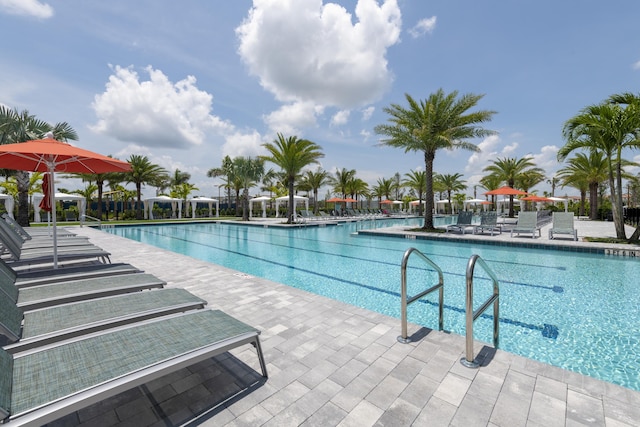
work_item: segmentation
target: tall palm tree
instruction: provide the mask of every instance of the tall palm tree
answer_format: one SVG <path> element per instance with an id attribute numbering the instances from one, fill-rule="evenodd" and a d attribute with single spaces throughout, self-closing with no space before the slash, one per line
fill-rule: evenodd
<path id="1" fill-rule="evenodd" d="M 393 186 L 393 179 L 391 178 L 385 179 L 387 178 L 379 178 L 377 181 L 377 186 L 380 190 L 383 196 L 388 200 L 390 200 Z"/>
<path id="2" fill-rule="evenodd" d="M 483 169 L 484 172 L 488 172 L 497 179 L 509 186 L 515 188 L 520 175 L 529 169 L 536 168 L 532 158 L 526 156 L 522 158 L 511 158 L 507 157 L 503 158 L 498 158 L 492 162 L 493 163 Z M 514 195 L 509 195 L 509 217 L 514 218 L 514 206 L 513 208 Z"/>
<path id="3" fill-rule="evenodd" d="M 242 216 L 244 221 L 249 221 L 249 211 L 248 207 L 249 203 L 249 188 L 252 187 L 258 183 L 264 173 L 264 161 L 258 158 L 242 157 L 237 157 L 233 159 L 233 165 L 234 175 L 241 183 L 243 193 L 242 200 L 243 212 Z"/>
<path id="4" fill-rule="evenodd" d="M 490 174 L 485 176 L 480 179 L 480 184 L 484 188 L 489 191 L 494 190 L 499 188 L 502 181 L 499 177 Z M 495 199 L 496 195 L 491 195 L 491 203 L 495 206 L 496 201 Z"/>
<path id="5" fill-rule="evenodd" d="M 324 170 L 319 166 L 316 171 L 307 170 L 302 178 L 309 188 L 309 190 L 313 192 L 314 202 L 314 214 L 318 215 L 318 193 L 320 188 L 328 183 L 330 176 L 328 172 Z"/>
<path id="6" fill-rule="evenodd" d="M 339 193 L 343 198 L 347 197 L 348 186 L 351 180 L 355 177 L 356 171 L 352 169 L 353 170 L 347 170 L 345 167 L 340 170 L 336 170 L 334 176 L 330 178 L 330 182 L 333 186 L 334 192 Z"/>
<path id="7" fill-rule="evenodd" d="M 464 190 L 467 188 L 466 181 L 460 179 L 463 175 L 459 173 L 453 174 L 439 174 L 439 180 L 442 184 L 444 188 L 447 193 L 447 199 L 449 202 L 449 212 L 452 213 L 452 192 L 456 192 Z"/>
<path id="8" fill-rule="evenodd" d="M 563 136 L 567 142 L 558 152 L 558 159 L 563 160 L 573 151 L 579 149 L 594 149 L 603 153 L 607 163 L 609 187 L 611 193 L 612 211 L 617 238 L 626 240 L 626 235 L 622 207 L 622 196 L 623 192 L 622 181 L 623 176 L 622 163 L 622 152 L 627 149 L 640 148 L 640 102 L 629 103 L 626 107 L 617 103 L 606 102 L 600 104 L 588 106 L 577 115 L 566 122 L 563 128 Z"/>
<path id="9" fill-rule="evenodd" d="M 262 159 L 269 161 L 280 167 L 287 177 L 287 186 L 289 199 L 287 217 L 287 223 L 291 223 L 294 206 L 294 192 L 296 176 L 301 172 L 303 168 L 313 163 L 318 163 L 318 159 L 324 157 L 320 146 L 313 142 L 293 136 L 286 138 L 279 132 L 276 139 L 271 143 L 262 144 L 270 154 L 269 156 L 263 156 Z"/>
<path id="10" fill-rule="evenodd" d="M 167 172 L 165 169 L 158 165 L 151 163 L 147 156 L 132 154 L 127 161 L 130 163 L 132 170 L 125 175 L 127 182 L 134 183 L 136 188 L 137 199 L 136 216 L 137 219 L 142 219 L 142 211 L 141 192 L 142 185 L 153 182 L 163 175 L 166 176 Z"/>
<path id="11" fill-rule="evenodd" d="M 358 200 L 359 196 L 364 195 L 368 190 L 368 184 L 363 180 L 359 178 L 354 177 L 347 185 L 347 191 L 348 195 L 352 197 L 356 200 Z"/>
<path id="12" fill-rule="evenodd" d="M 228 155 L 223 158 L 221 167 L 217 168 L 213 168 L 208 171 L 207 174 L 208 177 L 214 178 L 222 176 L 225 177 L 225 181 L 223 185 L 228 192 L 227 203 L 228 203 L 227 207 L 230 208 L 231 206 L 231 193 L 233 177 L 231 176 L 232 172 L 232 159 Z"/>
<path id="13" fill-rule="evenodd" d="M 423 206 L 422 202 L 423 200 L 423 196 L 426 190 L 426 172 L 422 171 L 415 171 L 411 170 L 410 172 L 405 174 L 406 179 L 403 181 L 403 185 L 415 191 L 417 195 L 419 200 L 418 209 L 418 215 L 422 215 L 423 211 L 422 210 Z"/>
<path id="14" fill-rule="evenodd" d="M 480 151 L 477 146 L 467 141 L 468 139 L 482 137 L 494 134 L 496 132 L 482 128 L 479 124 L 489 121 L 496 112 L 485 110 L 469 112 L 482 99 L 483 95 L 467 94 L 459 96 L 457 90 L 447 94 L 440 89 L 425 100 L 417 101 L 407 94 L 405 96 L 409 106 L 406 108 L 398 104 L 392 104 L 382 110 L 390 116 L 388 124 L 379 125 L 375 127 L 375 132 L 386 137 L 380 144 L 404 149 L 405 152 L 418 151 L 423 153 L 427 178 L 425 219 L 423 229 L 428 230 L 435 230 L 433 223 L 433 164 L 437 150 L 459 148 L 474 151 Z"/>

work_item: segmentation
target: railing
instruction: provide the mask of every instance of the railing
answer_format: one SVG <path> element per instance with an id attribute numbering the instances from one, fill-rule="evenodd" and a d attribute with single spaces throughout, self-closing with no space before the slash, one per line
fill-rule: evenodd
<path id="1" fill-rule="evenodd" d="M 499 339 L 499 284 L 495 275 L 483 259 L 476 255 L 472 255 L 468 263 L 466 273 L 466 355 L 460 362 L 465 366 L 471 368 L 477 368 L 480 364 L 474 359 L 473 342 L 473 322 L 485 311 L 493 304 L 493 324 L 494 322 L 493 335 L 494 347 L 498 349 Z M 490 277 L 493 283 L 493 295 L 480 307 L 473 312 L 473 281 L 474 269 L 477 261 Z"/>
<path id="2" fill-rule="evenodd" d="M 87 224 L 87 226 L 92 226 L 97 225 L 98 229 L 102 229 L 102 223 L 100 219 L 86 215 L 81 215 L 80 218 L 80 226 L 82 227 L 88 219 L 90 223 L 91 224 Z M 96 223 L 97 221 L 97 224 L 93 224 Z"/>
<path id="3" fill-rule="evenodd" d="M 407 334 L 407 306 L 430 293 L 439 289 L 439 330 L 443 330 L 444 295 L 443 280 L 443 272 L 435 263 L 415 248 L 409 248 L 405 253 L 402 260 L 401 269 L 401 335 L 397 338 L 400 343 L 408 343 L 412 341 Z M 412 253 L 416 253 L 418 255 L 437 272 L 439 277 L 438 284 L 412 297 L 407 297 L 407 280 L 406 273 L 408 261 Z"/>

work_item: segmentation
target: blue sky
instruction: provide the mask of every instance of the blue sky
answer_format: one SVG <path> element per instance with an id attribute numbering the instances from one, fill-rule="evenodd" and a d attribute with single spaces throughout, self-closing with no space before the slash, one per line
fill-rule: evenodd
<path id="1" fill-rule="evenodd" d="M 180 2 L 164 0 L 86 0 L 73 2 L 57 0 L 0 0 L 0 39 L 4 40 L 0 63 L 0 104 L 27 111 L 51 123 L 67 121 L 79 132 L 76 145 L 123 159 L 140 153 L 170 171 L 177 169 L 191 173 L 198 195 L 218 196 L 220 180 L 205 177 L 208 169 L 220 166 L 222 157 L 265 155 L 262 144 L 273 140 L 277 131 L 318 142 L 325 154 L 320 166 L 331 172 L 344 168 L 357 170 L 357 176 L 374 186 L 378 179 L 424 169 L 423 155 L 380 146 L 372 128 L 388 119 L 382 109 L 392 103 L 404 104 L 404 93 L 423 100 L 441 87 L 447 92 L 486 94 L 477 107 L 498 112 L 486 126 L 499 134 L 473 142 L 483 150 L 479 154 L 466 151 L 437 152 L 434 168 L 438 173 L 463 173 L 471 197 L 484 167 L 498 157 L 522 157 L 528 155 L 551 177 L 560 166 L 556 161 L 563 123 L 587 105 L 598 103 L 617 92 L 639 92 L 640 60 L 639 2 L 566 1 L 378 0 L 192 0 Z M 556 189 L 556 195 L 577 194 L 572 188 Z M 63 182 L 58 185 L 69 188 L 81 186 L 76 182 Z M 540 192 L 551 189 L 543 184 L 533 189 Z"/>

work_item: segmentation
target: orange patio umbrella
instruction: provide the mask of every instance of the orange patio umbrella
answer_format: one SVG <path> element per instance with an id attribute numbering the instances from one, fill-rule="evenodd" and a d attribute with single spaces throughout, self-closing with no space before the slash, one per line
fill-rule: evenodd
<path id="1" fill-rule="evenodd" d="M 337 197 L 333 197 L 325 201 L 331 203 L 336 203 L 345 202 L 345 199 L 344 199 Z"/>
<path id="2" fill-rule="evenodd" d="M 520 199 L 518 200 L 537 202 L 552 202 L 553 200 L 549 198 L 533 194 L 527 196 Z"/>
<path id="3" fill-rule="evenodd" d="M 64 142 L 53 139 L 53 135 L 49 131 L 44 139 L 34 140 L 18 143 L 0 145 L 0 168 L 36 172 L 47 172 L 46 178 L 49 195 L 49 205 L 52 205 L 55 198 L 54 172 L 95 174 L 113 172 L 126 172 L 131 171 L 131 164 L 87 150 L 76 147 Z M 53 260 L 54 268 L 57 268 L 57 244 L 56 217 L 55 213 L 52 217 L 53 235 Z M 43 181 L 43 191 L 45 186 Z"/>
<path id="4" fill-rule="evenodd" d="M 504 195 L 508 196 L 513 195 L 525 195 L 529 193 L 519 190 L 515 189 L 509 186 L 504 186 L 497 189 L 489 191 L 483 194 L 488 195 Z"/>

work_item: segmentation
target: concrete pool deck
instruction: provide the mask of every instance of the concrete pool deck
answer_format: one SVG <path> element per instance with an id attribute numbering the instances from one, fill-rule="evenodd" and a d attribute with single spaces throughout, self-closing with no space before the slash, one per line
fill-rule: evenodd
<path id="1" fill-rule="evenodd" d="M 640 426 L 640 393 L 632 390 L 489 347 L 475 341 L 475 352 L 484 359 L 479 369 L 464 368 L 459 362 L 465 351 L 465 337 L 409 325 L 409 334 L 417 334 L 417 339 L 409 344 L 399 344 L 400 324 L 399 320 L 283 285 L 85 227 L 73 229 L 112 254 L 112 261 L 128 262 L 168 282 L 170 287 L 182 287 L 208 301 L 210 308 L 220 309 L 262 331 L 261 339 L 270 378 L 261 383 L 254 349 L 237 350 L 128 391 L 59 420 L 54 425 L 113 425 L 298 426 L 447 426 L 575 426 L 579 425 Z M 613 224 L 576 220 L 579 236 L 614 237 Z M 447 235 L 448 238 L 467 238 L 531 241 L 530 237 L 510 238 L 508 232 L 498 236 Z M 549 241 L 544 227 L 538 243 L 594 245 L 565 239 Z"/>

